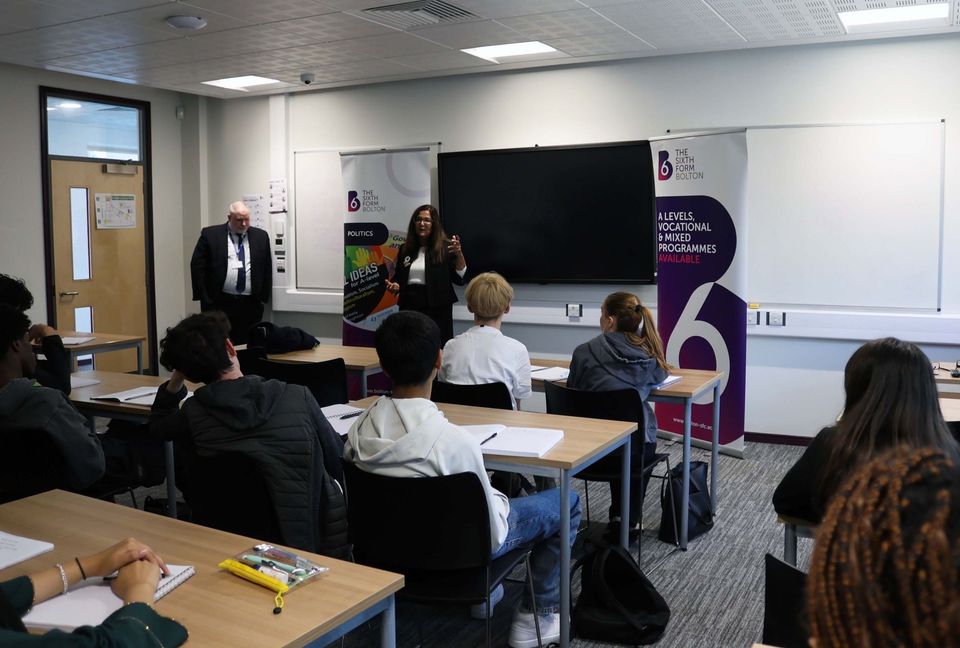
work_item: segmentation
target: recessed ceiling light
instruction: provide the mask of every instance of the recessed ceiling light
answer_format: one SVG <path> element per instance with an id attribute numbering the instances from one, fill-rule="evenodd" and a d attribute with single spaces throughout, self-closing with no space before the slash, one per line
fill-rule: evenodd
<path id="1" fill-rule="evenodd" d="M 847 33 L 855 33 L 949 26 L 950 5 L 945 2 L 865 10 L 838 12 L 838 17 L 841 21 Z"/>
<path id="2" fill-rule="evenodd" d="M 502 58 L 521 56 L 544 53 L 556 52 L 556 49 L 544 43 L 537 41 L 526 42 L 487 46 L 464 49 L 460 51 L 498 64 Z"/>
<path id="3" fill-rule="evenodd" d="M 206 19 L 199 16 L 175 15 L 166 18 L 167 25 L 177 29 L 194 31 L 206 27 L 207 23 Z"/>
<path id="4" fill-rule="evenodd" d="M 81 103 L 71 102 L 62 102 L 57 105 L 58 109 L 59 108 L 67 110 L 72 110 L 81 109 L 82 107 Z"/>
<path id="5" fill-rule="evenodd" d="M 237 77 L 227 78 L 201 82 L 204 84 L 211 85 L 228 89 L 247 92 L 247 88 L 264 85 L 279 83 L 278 80 L 255 76 L 241 76 Z"/>

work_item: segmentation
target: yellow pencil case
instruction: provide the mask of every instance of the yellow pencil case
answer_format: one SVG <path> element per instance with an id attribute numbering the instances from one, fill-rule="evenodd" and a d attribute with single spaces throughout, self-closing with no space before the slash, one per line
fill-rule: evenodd
<path id="1" fill-rule="evenodd" d="M 276 592 L 274 614 L 279 614 L 282 609 L 284 604 L 283 595 L 290 589 L 288 585 L 253 568 L 232 558 L 223 560 L 218 566 L 244 579 L 267 588 Z"/>

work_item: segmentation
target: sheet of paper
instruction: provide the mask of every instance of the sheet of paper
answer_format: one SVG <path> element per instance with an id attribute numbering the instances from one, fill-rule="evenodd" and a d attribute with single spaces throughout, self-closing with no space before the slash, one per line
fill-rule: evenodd
<path id="1" fill-rule="evenodd" d="M 69 346 L 77 345 L 93 341 L 96 337 L 63 337 L 62 341 L 64 345 Z"/>
<path id="2" fill-rule="evenodd" d="M 109 400 L 130 403 L 152 405 L 159 386 L 151 386 L 149 387 L 140 387 L 104 395 L 91 397 L 92 400 Z"/>
<path id="3" fill-rule="evenodd" d="M 682 377 L 678 375 L 668 375 L 668 377 L 663 381 L 654 386 L 654 389 L 661 389 L 680 381 Z"/>
<path id="4" fill-rule="evenodd" d="M 481 449 L 482 454 L 530 457 L 541 457 L 563 439 L 564 432 L 558 429 L 511 427 L 492 425 L 478 425 L 476 426 L 461 426 L 466 430 L 477 437 L 482 444 Z"/>
<path id="5" fill-rule="evenodd" d="M 53 550 L 54 544 L 10 534 L 0 531 L 0 570 L 10 566 L 30 559 L 34 557 Z"/>
<path id="6" fill-rule="evenodd" d="M 548 368 L 545 366 L 535 365 L 531 365 L 530 368 L 532 372 L 542 370 Z"/>
<path id="7" fill-rule="evenodd" d="M 70 380 L 71 384 L 71 388 L 80 388 L 95 385 L 100 383 L 101 381 L 96 379 L 90 378 L 85 378 L 75 375 L 71 375 Z"/>
<path id="8" fill-rule="evenodd" d="M 569 369 L 561 367 L 550 367 L 540 370 L 531 372 L 531 378 L 547 381 L 559 381 L 566 380 L 569 375 Z"/>
<path id="9" fill-rule="evenodd" d="M 345 436 L 353 424 L 365 410 L 346 404 L 335 404 L 320 408 L 336 433 L 341 436 Z"/>

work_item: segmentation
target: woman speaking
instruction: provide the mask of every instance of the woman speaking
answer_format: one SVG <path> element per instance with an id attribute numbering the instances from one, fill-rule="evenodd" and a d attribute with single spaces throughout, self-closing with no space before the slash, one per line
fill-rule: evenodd
<path id="1" fill-rule="evenodd" d="M 451 283 L 463 284 L 466 271 L 466 263 L 458 236 L 446 237 L 436 208 L 431 205 L 423 205 L 414 210 L 409 223 L 406 240 L 400 251 L 393 280 L 387 279 L 386 286 L 388 291 L 399 296 L 398 303 L 400 310 L 413 310 L 425 314 L 437 323 L 441 331 L 443 344 L 453 337 L 452 306 L 458 299 Z"/>

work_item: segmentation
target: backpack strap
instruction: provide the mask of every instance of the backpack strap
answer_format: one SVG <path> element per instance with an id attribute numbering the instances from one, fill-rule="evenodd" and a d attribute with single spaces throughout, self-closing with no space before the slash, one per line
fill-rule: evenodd
<path id="1" fill-rule="evenodd" d="M 648 632 L 649 626 L 641 622 L 635 613 L 625 607 L 610 588 L 604 574 L 609 558 L 615 554 L 621 558 L 631 569 L 639 570 L 638 566 L 634 563 L 631 556 L 620 546 L 612 546 L 601 550 L 593 564 L 592 578 L 601 601 L 610 608 L 616 611 L 632 626 L 639 632 L 643 633 Z"/>

